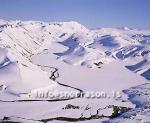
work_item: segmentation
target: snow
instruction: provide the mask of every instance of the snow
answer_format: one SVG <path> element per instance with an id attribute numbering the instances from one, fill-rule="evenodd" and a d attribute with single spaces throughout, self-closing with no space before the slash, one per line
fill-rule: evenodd
<path id="1" fill-rule="evenodd" d="M 36 62 L 35 63 L 35 64 L 39 64 L 49 66 L 54 66 L 55 64 L 55 67 L 59 68 L 60 78 L 59 76 L 58 81 L 65 82 L 65 84 L 71 85 L 79 88 L 86 91 L 102 91 L 100 90 L 111 92 L 109 91 L 117 90 L 115 91 L 123 90 L 126 88 L 127 88 L 147 82 L 145 79 L 135 74 L 128 70 L 123 66 L 121 62 L 113 62 L 109 64 L 103 65 L 104 66 L 100 69 L 90 69 L 85 67 L 77 66 L 76 67 L 69 65 L 63 63 L 54 59 L 56 61 L 52 62 L 46 62 L 48 61 L 52 61 L 53 59 L 48 56 L 50 55 L 44 54 L 38 54 L 40 55 L 33 56 L 32 58 L 33 64 L 34 62 L 34 58 Z M 43 58 L 39 61 L 38 61 L 35 59 L 39 59 L 37 57 Z M 110 82 L 112 83 L 110 87 L 108 86 Z M 117 74 L 120 73 L 120 75 Z M 128 80 L 128 84 L 127 82 Z"/>
<path id="2" fill-rule="evenodd" d="M 149 122 L 148 113 L 148 109 L 144 109 L 145 112 L 138 113 L 137 105 L 143 105 L 139 108 L 143 109 L 145 103 L 149 103 L 149 97 L 145 94 L 141 96 L 135 93 L 131 97 L 131 93 L 134 89 L 142 94 L 143 92 L 149 93 L 148 88 L 147 90 L 148 85 L 143 86 L 145 83 L 149 83 L 150 63 L 149 30 L 144 30 L 130 29 L 126 27 L 122 28 L 103 28 L 95 30 L 91 30 L 78 23 L 73 21 L 69 22 L 55 22 L 25 21 L 8 21 L 0 20 L 0 98 L 0 118 L 9 117 L 12 121 L 29 122 L 40 122 L 40 120 L 62 117 L 81 119 L 80 117 L 90 118 L 93 115 L 106 116 L 97 120 L 92 119 L 89 121 L 85 120 L 84 122 L 123 122 Z M 41 95 L 49 93 L 50 92 L 65 92 L 81 94 L 84 93 L 84 97 L 74 97 L 73 99 L 56 97 L 53 99 L 49 97 L 41 98 L 36 97 L 37 93 Z M 120 106 L 128 108 L 132 108 L 132 110 L 127 112 L 116 119 L 109 119 L 113 112 L 113 108 L 108 106 Z M 108 96 L 101 98 L 86 98 L 88 92 L 97 92 L 106 93 Z M 62 109 L 69 104 L 79 107 L 78 109 Z M 138 116 L 126 119 L 124 115 L 129 116 L 130 112 L 133 116 L 134 112 Z M 140 90 L 141 84 L 144 90 Z"/>

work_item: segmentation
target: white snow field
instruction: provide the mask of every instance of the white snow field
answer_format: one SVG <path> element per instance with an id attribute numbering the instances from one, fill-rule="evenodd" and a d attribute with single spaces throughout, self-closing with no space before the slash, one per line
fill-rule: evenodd
<path id="1" fill-rule="evenodd" d="M 100 123 L 150 123 L 150 100 L 149 96 L 150 92 L 150 30 L 144 30 L 124 28 L 111 28 L 89 29 L 76 22 L 50 22 L 52 23 L 35 21 L 10 21 L 0 20 L 0 122 L 8 122 L 39 123 L 50 123 L 48 122 L 63 123 L 69 122 Z"/>

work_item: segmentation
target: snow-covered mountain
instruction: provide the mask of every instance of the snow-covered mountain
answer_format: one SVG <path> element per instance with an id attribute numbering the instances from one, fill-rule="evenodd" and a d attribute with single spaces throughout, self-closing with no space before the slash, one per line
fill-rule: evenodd
<path id="1" fill-rule="evenodd" d="M 27 122 L 22 119 L 32 122 L 42 122 L 54 120 L 61 120 L 69 118 L 76 121 L 92 119 L 103 119 L 102 116 L 109 118 L 113 114 L 114 106 L 130 108 L 136 107 L 134 106 L 137 104 L 128 99 L 128 94 L 123 91 L 149 82 L 150 78 L 150 30 L 143 30 L 124 28 L 113 28 L 89 29 L 76 22 L 53 22 L 49 23 L 36 21 L 10 21 L 0 20 L 0 101 L 0 119 L 7 117 L 18 120 L 23 122 Z M 81 94 L 86 94 L 87 91 L 103 91 L 110 94 L 116 91 L 123 96 L 118 98 L 94 99 L 95 100 L 89 99 L 81 98 Z M 50 92 L 69 92 L 77 93 L 79 97 L 71 98 L 73 97 L 37 98 L 37 93 L 41 95 Z M 75 110 L 63 110 L 64 106 L 68 106 L 68 104 L 77 106 Z M 44 105 L 43 108 L 36 109 L 39 105 Z M 34 109 L 30 112 L 27 108 L 31 108 Z M 107 112 L 113 109 L 108 115 Z M 89 106 L 89 110 L 85 109 Z M 60 111 L 60 115 L 56 113 Z M 7 107 L 10 107 L 9 112 Z M 17 112 L 14 115 L 14 110 Z M 48 101 L 55 101 L 53 102 L 46 102 Z"/>

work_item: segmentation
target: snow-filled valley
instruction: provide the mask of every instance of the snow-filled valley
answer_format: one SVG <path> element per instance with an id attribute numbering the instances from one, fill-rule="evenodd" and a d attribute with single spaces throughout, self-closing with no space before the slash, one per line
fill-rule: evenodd
<path id="1" fill-rule="evenodd" d="M 10 21 L 0 20 L 0 122 L 44 123 L 52 122 L 59 123 L 69 122 L 98 123 L 150 123 L 150 96 L 149 98 L 150 90 L 150 30 L 144 30 L 124 28 L 111 28 L 89 29 L 76 22 L 50 22 L 52 23 L 35 21 Z M 63 93 L 71 94 L 66 96 L 62 96 Z M 53 96 L 49 94 L 54 94 Z"/>

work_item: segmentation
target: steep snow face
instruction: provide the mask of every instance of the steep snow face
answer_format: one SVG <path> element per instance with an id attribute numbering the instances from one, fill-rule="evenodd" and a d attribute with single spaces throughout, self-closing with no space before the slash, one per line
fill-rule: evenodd
<path id="1" fill-rule="evenodd" d="M 129 61 L 126 66 L 131 70 L 138 73 L 147 78 L 149 71 L 149 50 L 150 52 L 149 43 L 149 39 L 150 31 L 146 30 L 140 30 L 120 29 L 104 28 L 96 30 L 90 30 L 80 24 L 76 22 L 57 22 L 49 23 L 34 21 L 8 21 L 0 20 L 0 44 L 3 49 L 0 54 L 1 58 L 0 59 L 1 67 L 9 62 L 14 63 L 17 67 L 20 75 L 25 83 L 32 83 L 31 80 L 37 81 L 36 85 L 28 87 L 29 91 L 30 90 L 37 88 L 41 86 L 43 87 L 40 81 L 44 78 L 45 83 L 51 83 L 49 79 L 50 74 L 45 71 L 41 70 L 41 67 L 36 65 L 31 62 L 31 57 L 36 54 L 41 53 L 48 50 L 50 57 L 55 55 L 57 59 L 71 65 L 75 65 L 84 66 L 91 68 L 97 68 L 103 67 L 104 64 L 108 64 L 116 60 L 127 60 Z M 40 77 L 36 80 L 27 73 L 34 73 Z M 141 60 L 146 60 L 147 63 L 143 64 L 139 67 L 138 62 L 143 61 Z M 10 58 L 5 58 L 6 54 Z M 4 65 L 2 62 L 6 62 Z"/>
<path id="2" fill-rule="evenodd" d="M 50 81 L 47 73 L 45 73 L 39 69 L 38 69 L 35 67 L 31 68 L 27 66 L 23 66 L 21 62 L 14 61 L 10 56 L 11 56 L 6 49 L 2 48 L 0 50 L 0 84 L 1 86 L 5 86 L 8 89 L 14 92 L 15 93 L 27 93 L 29 92 L 33 89 L 45 87 L 50 85 L 54 83 Z M 34 77 L 37 76 L 36 78 Z"/>
<path id="3" fill-rule="evenodd" d="M 19 21 L 13 21 L 5 22 L 5 20 L 1 26 L 0 40 L 2 40 L 1 47 L 6 47 L 14 50 L 10 50 L 15 54 L 14 56 L 19 55 L 19 58 L 25 59 L 25 57 L 29 57 L 33 54 L 35 54 L 47 49 L 54 49 L 55 45 L 63 48 L 64 50 L 55 49 L 55 50 L 51 51 L 56 55 L 62 60 L 67 63 L 75 65 L 81 65 L 89 67 L 94 67 L 95 62 L 100 61 L 103 59 L 111 59 L 108 61 L 113 61 L 113 59 L 121 59 L 132 58 L 137 55 L 140 55 L 141 52 L 145 51 L 145 49 L 149 49 L 148 41 L 148 37 L 149 33 L 148 31 L 119 29 L 104 28 L 97 30 L 90 30 L 80 24 L 76 22 L 57 22 L 49 23 L 29 21 L 25 22 Z M 148 45 L 142 45 L 146 43 Z M 59 44 L 63 46 L 58 46 Z"/>
<path id="4" fill-rule="evenodd" d="M 104 28 L 96 30 L 90 30 L 80 24 L 76 22 L 57 22 L 49 23 L 34 21 L 25 21 L 27 22 L 19 21 L 8 21 L 0 20 L 0 42 L 1 48 L 7 49 L 8 53 L 13 61 L 19 61 L 21 68 L 27 68 L 24 66 L 30 67 L 39 71 L 41 71 L 40 67 L 35 65 L 30 62 L 30 57 L 36 54 L 40 53 L 44 51 L 49 50 L 51 54 L 55 54 L 59 60 L 61 60 L 67 64 L 85 66 L 91 68 L 98 67 L 102 67 L 102 66 L 116 60 L 135 60 L 139 62 L 145 59 L 149 62 L 149 38 L 150 32 L 146 30 L 140 30 L 120 29 Z M 139 70 L 142 73 L 148 71 L 144 68 Z M 132 65 L 131 63 L 126 66 Z M 148 64 L 143 65 L 146 67 Z"/>
<path id="5" fill-rule="evenodd" d="M 76 33 L 83 34 L 87 34 L 90 30 L 88 29 L 76 22 L 60 22 L 49 23 L 29 21 L 25 22 L 19 21 L 7 21 L 1 20 L 0 23 L 0 43 L 1 47 L 0 52 L 0 87 L 2 87 L 3 92 L 21 96 L 23 93 L 28 94 L 24 96 L 27 97 L 30 95 L 33 96 L 32 93 L 33 92 L 39 93 L 45 91 L 45 92 L 51 90 L 55 91 L 55 90 L 78 91 L 75 89 L 59 85 L 58 83 L 53 81 L 55 76 L 53 73 L 57 68 L 53 67 L 53 66 L 49 68 L 50 72 L 45 71 L 42 67 L 43 66 L 34 65 L 30 59 L 30 57 L 34 55 L 45 51 L 48 49 L 52 51 L 51 54 L 55 53 L 55 51 L 61 52 L 66 50 L 66 46 L 61 46 L 58 42 L 65 40 L 73 35 L 76 35 Z M 1 96 L 5 98 L 3 100 L 7 99 L 7 96 Z"/>
<path id="6" fill-rule="evenodd" d="M 52 118 L 57 119 L 58 117 L 79 118 L 91 118 L 92 116 L 101 117 L 103 116 L 110 117 L 113 112 L 113 106 L 120 106 L 130 108 L 134 108 L 136 104 L 133 104 L 129 101 L 127 96 L 122 91 L 134 86 L 149 82 L 150 76 L 150 49 L 149 40 L 150 30 L 132 30 L 128 28 L 112 29 L 114 28 L 104 28 L 96 30 L 91 30 L 76 22 L 54 22 L 50 23 L 35 21 L 6 21 L 0 20 L 0 100 L 2 101 L 0 107 L 0 120 L 5 116 L 12 116 L 26 118 L 25 120 L 35 118 L 35 120 Z M 36 98 L 37 94 L 41 95 L 46 94 L 49 92 L 61 92 L 61 91 L 78 93 L 78 99 L 72 98 Z M 88 91 L 103 91 L 108 94 L 106 99 L 88 99 L 79 97 L 79 96 Z M 117 91 L 122 97 L 111 98 L 113 91 Z M 9 106 L 12 111 L 7 111 Z M 41 101 L 34 103 L 30 101 Z M 46 102 L 48 101 L 58 101 L 57 102 Z M 20 102 L 21 101 L 28 101 L 30 102 Z M 68 109 L 68 105 L 72 107 Z M 17 113 L 13 113 L 15 109 Z M 76 106 L 71 106 L 72 105 L 78 105 Z"/>
<path id="7" fill-rule="evenodd" d="M 79 24 L 75 22 L 66 23 L 68 22 L 60 23 L 51 23 L 35 22 L 31 21 L 27 22 L 15 21 L 5 21 L 1 20 L 0 23 L 0 43 L 1 47 L 0 52 L 0 74 L 1 79 L 0 85 L 4 86 L 5 85 L 9 90 L 14 91 L 17 93 L 28 93 L 32 90 L 39 88 L 43 88 L 57 84 L 51 80 L 50 79 L 51 73 L 48 73 L 44 71 L 38 66 L 31 63 L 29 59 L 31 55 L 41 52 L 46 49 L 48 49 L 51 47 L 51 43 L 58 40 L 60 36 L 63 38 L 67 35 L 70 35 L 74 33 L 79 31 L 84 32 L 88 32 L 89 30 Z"/>
<path id="8" fill-rule="evenodd" d="M 10 86 L 8 85 L 10 85 L 14 82 L 16 82 L 18 84 L 19 81 L 21 81 L 19 73 L 19 68 L 17 67 L 17 63 L 11 61 L 7 55 L 7 50 L 3 48 L 0 48 L 0 82 L 1 80 L 0 85 Z"/>

